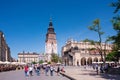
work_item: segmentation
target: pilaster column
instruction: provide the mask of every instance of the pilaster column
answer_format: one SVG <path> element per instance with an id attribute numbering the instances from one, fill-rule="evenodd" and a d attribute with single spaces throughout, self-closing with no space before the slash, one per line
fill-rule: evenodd
<path id="1" fill-rule="evenodd" d="M 6 47 L 5 50 L 5 60 L 8 61 L 8 52 Z"/>

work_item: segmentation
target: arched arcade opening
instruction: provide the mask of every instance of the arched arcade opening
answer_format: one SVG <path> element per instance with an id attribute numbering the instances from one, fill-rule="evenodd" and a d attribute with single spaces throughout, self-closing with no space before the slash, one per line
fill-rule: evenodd
<path id="1" fill-rule="evenodd" d="M 86 65 L 86 58 L 84 57 L 82 58 L 81 59 L 81 64 L 82 66 Z"/>

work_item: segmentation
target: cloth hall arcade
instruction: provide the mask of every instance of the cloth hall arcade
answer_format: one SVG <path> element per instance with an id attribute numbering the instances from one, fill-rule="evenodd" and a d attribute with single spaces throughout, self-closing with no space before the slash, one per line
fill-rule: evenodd
<path id="1" fill-rule="evenodd" d="M 89 42 L 86 42 L 82 41 L 78 42 L 76 41 L 70 40 L 65 44 L 66 45 L 62 47 L 62 59 L 64 64 L 67 65 L 91 65 L 93 61 L 94 62 L 100 62 L 101 61 L 101 57 L 99 51 L 95 48 L 99 46 L 96 44 L 97 45 L 93 45 Z M 102 43 L 101 46 L 102 46 L 102 50 L 104 50 L 105 47 L 106 49 L 106 53 L 107 55 L 110 51 L 111 52 L 113 44 L 112 46 L 112 44 L 108 44 Z M 93 49 L 94 47 L 94 50 L 89 50 L 92 49 Z M 103 51 L 102 53 L 104 53 Z"/>

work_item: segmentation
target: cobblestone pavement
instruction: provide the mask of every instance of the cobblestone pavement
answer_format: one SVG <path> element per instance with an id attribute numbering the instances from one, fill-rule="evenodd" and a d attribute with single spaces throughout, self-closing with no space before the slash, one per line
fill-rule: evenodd
<path id="1" fill-rule="evenodd" d="M 104 74 L 98 73 L 98 76 L 97 73 L 95 70 L 94 71 L 92 67 L 87 67 L 79 66 L 81 67 L 75 66 L 77 67 L 73 66 L 66 66 L 65 68 L 64 66 L 65 72 L 65 74 L 70 76 L 76 79 L 77 80 L 120 80 L 120 75 L 114 75 L 106 74 L 102 73 Z"/>
<path id="2" fill-rule="evenodd" d="M 57 75 L 55 72 L 53 76 L 48 75 L 48 77 L 47 75 L 46 77 L 44 73 L 39 76 L 38 76 L 34 73 L 33 72 L 33 76 L 29 77 L 25 77 L 24 72 L 23 70 L 19 70 L 17 71 L 10 71 L 4 72 L 0 72 L 0 80 L 70 80 L 68 78 L 61 76 L 63 75 L 57 76 Z M 48 72 L 48 74 L 49 74 L 49 73 Z"/>

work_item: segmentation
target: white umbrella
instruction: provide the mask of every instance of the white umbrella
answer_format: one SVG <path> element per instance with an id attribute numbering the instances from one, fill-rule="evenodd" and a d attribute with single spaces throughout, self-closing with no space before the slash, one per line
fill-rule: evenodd
<path id="1" fill-rule="evenodd" d="M 59 62 L 56 64 L 60 65 L 62 63 Z"/>
<path id="2" fill-rule="evenodd" d="M 91 62 L 94 63 L 98 63 L 96 62 Z"/>
<path id="3" fill-rule="evenodd" d="M 100 64 L 104 62 L 93 62 L 91 63 L 95 63 Z"/>
<path id="4" fill-rule="evenodd" d="M 43 64 L 44 65 L 48 63 L 46 62 L 45 62 L 41 64 Z"/>
<path id="5" fill-rule="evenodd" d="M 98 64 L 104 63 L 102 62 L 98 62 Z"/>
<path id="6" fill-rule="evenodd" d="M 10 62 L 9 61 L 5 61 L 4 64 L 10 64 Z"/>
<path id="7" fill-rule="evenodd" d="M 4 64 L 4 62 L 0 61 L 0 64 Z"/>
<path id="8" fill-rule="evenodd" d="M 18 62 L 11 62 L 11 64 L 16 65 L 18 65 Z"/>
<path id="9" fill-rule="evenodd" d="M 114 63 L 116 62 L 110 61 L 106 61 L 106 63 Z"/>
<path id="10" fill-rule="evenodd" d="M 22 65 L 26 65 L 26 63 L 24 62 L 22 62 L 18 64 Z"/>

